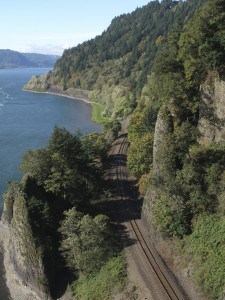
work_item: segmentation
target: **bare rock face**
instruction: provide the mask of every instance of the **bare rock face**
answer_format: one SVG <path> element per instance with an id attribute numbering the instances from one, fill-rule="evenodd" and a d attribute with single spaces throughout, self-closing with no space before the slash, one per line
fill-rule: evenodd
<path id="1" fill-rule="evenodd" d="M 26 295 L 28 291 L 30 293 L 29 299 L 45 300 L 50 299 L 49 292 L 48 283 L 45 272 L 42 256 L 42 251 L 34 237 L 28 215 L 28 211 L 25 196 L 22 190 L 14 188 L 13 195 L 9 193 L 6 196 L 5 206 L 2 218 L 3 227 L 7 228 L 8 233 L 5 235 L 4 242 L 4 260 L 7 264 L 5 262 L 7 284 L 8 282 L 10 284 L 9 289 L 14 300 L 15 294 L 17 287 L 19 291 L 24 290 L 24 295 L 23 299 L 27 299 Z M 16 299 L 22 299 L 19 293 Z"/>
<path id="2" fill-rule="evenodd" d="M 153 153 L 153 171 L 154 175 L 159 175 L 161 169 L 160 165 L 162 164 L 162 160 L 163 158 L 161 154 L 161 150 L 165 143 L 165 135 L 172 131 L 173 125 L 172 115 L 170 113 L 167 107 L 163 106 L 162 106 L 158 114 L 156 123 L 155 128 L 154 138 Z"/>
<path id="3" fill-rule="evenodd" d="M 205 82 L 201 87 L 201 94 L 202 98 L 200 103 L 198 128 L 201 135 L 199 139 L 199 144 L 210 144 L 215 141 L 216 143 L 225 141 L 225 81 L 221 80 L 217 72 L 210 72 Z"/>
<path id="4" fill-rule="evenodd" d="M 24 90 L 39 92 L 46 92 L 47 90 L 50 86 L 49 81 L 50 76 L 51 78 L 51 72 L 47 72 L 45 75 L 41 76 L 33 76 L 28 83 L 24 86 Z"/>
<path id="5" fill-rule="evenodd" d="M 173 130 L 173 119 L 172 115 L 169 110 L 166 106 L 162 106 L 158 113 L 157 119 L 155 127 L 154 139 L 153 152 L 153 177 L 163 177 L 163 173 L 164 171 L 163 166 L 166 159 L 166 153 L 164 150 L 166 146 L 166 138 L 167 134 Z M 157 233 L 154 227 L 152 220 L 152 207 L 154 202 L 157 198 L 158 193 L 155 187 L 151 183 L 146 193 L 144 198 L 144 202 L 142 212 L 142 219 L 147 226 L 151 236 L 155 241 L 159 241 L 162 237 Z"/>

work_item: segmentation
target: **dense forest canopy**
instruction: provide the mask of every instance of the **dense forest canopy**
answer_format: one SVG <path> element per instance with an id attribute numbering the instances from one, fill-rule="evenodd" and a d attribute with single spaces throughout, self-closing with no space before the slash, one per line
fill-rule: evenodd
<path id="1" fill-rule="evenodd" d="M 62 57 L 56 64 L 54 71 L 54 75 L 53 82 L 62 85 L 65 89 L 69 87 L 80 88 L 86 90 L 91 90 L 90 96 L 91 100 L 100 103 L 104 106 L 104 113 L 118 117 L 122 117 L 131 113 L 135 106 L 138 98 L 150 72 L 155 55 L 161 48 L 166 41 L 171 30 L 176 22 L 180 19 L 185 23 L 191 17 L 198 6 L 204 2 L 203 0 L 193 1 L 179 1 L 165 0 L 161 2 L 157 1 L 152 1 L 144 7 L 136 9 L 134 12 L 116 17 L 108 28 L 100 36 L 65 51 Z"/>

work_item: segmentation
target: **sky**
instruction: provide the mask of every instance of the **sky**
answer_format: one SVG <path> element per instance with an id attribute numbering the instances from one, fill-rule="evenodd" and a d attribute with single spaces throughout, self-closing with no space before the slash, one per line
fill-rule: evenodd
<path id="1" fill-rule="evenodd" d="M 151 0 L 17 0 L 0 0 L 0 18 L 1 22 L 0 39 L 0 49 L 9 49 L 24 52 L 50 54 L 56 54 L 61 55 L 63 50 L 77 45 L 102 33 L 110 24 L 113 18 L 124 13 L 131 12 L 137 8 L 147 4 Z"/>

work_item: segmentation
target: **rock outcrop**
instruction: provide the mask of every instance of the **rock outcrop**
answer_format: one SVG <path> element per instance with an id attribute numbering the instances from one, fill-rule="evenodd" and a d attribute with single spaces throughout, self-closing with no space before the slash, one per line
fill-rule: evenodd
<path id="1" fill-rule="evenodd" d="M 173 127 L 173 121 L 172 116 L 170 112 L 166 106 L 162 106 L 158 113 L 157 119 L 155 127 L 154 139 L 153 152 L 153 172 L 155 176 L 160 176 L 161 171 L 162 159 L 163 161 L 162 149 L 165 145 L 165 138 L 168 133 L 172 131 Z"/>
<path id="2" fill-rule="evenodd" d="M 46 92 L 50 87 L 49 80 L 51 76 L 51 72 L 52 71 L 48 72 L 44 75 L 40 76 L 32 76 L 31 80 L 24 86 L 25 91 L 26 90 L 38 92 Z"/>
<path id="3" fill-rule="evenodd" d="M 166 153 L 164 150 L 166 146 L 166 137 L 173 129 L 173 119 L 172 115 L 169 110 L 166 106 L 162 106 L 159 110 L 155 127 L 154 139 L 153 152 L 153 168 L 152 172 L 153 176 L 159 178 L 163 175 L 164 171 L 162 167 L 164 164 L 164 160 L 166 160 Z M 142 219 L 147 225 L 149 232 L 155 241 L 161 240 L 161 236 L 156 231 L 153 225 L 152 218 L 152 207 L 154 202 L 157 198 L 158 193 L 156 188 L 151 183 L 146 193 L 144 198 L 144 202 L 142 212 Z"/>
<path id="4" fill-rule="evenodd" d="M 33 76 L 28 83 L 24 85 L 23 89 L 26 91 L 41 93 L 45 93 L 58 95 L 75 99 L 82 100 L 86 102 L 90 102 L 89 99 L 89 91 L 72 88 L 63 88 L 62 86 L 53 84 L 51 78 L 52 80 L 52 73 L 51 71 L 41 76 Z"/>
<path id="5" fill-rule="evenodd" d="M 199 113 L 199 119 L 198 128 L 201 135 L 199 139 L 199 144 L 210 144 L 214 142 L 218 143 L 225 140 L 225 81 L 220 78 L 218 72 L 210 72 L 207 77 L 206 81 L 201 86 L 201 99 Z"/>
<path id="6" fill-rule="evenodd" d="M 15 299 L 32 300 L 43 300 L 52 299 L 49 295 L 48 281 L 45 272 L 42 250 L 35 237 L 32 231 L 32 227 L 30 222 L 28 209 L 26 200 L 26 196 L 21 185 L 17 184 L 18 185 L 11 185 L 11 187 L 5 195 L 5 204 L 1 223 L 1 232 L 4 232 L 3 246 L 4 250 L 4 261 L 6 272 L 7 283 L 13 300 Z"/>

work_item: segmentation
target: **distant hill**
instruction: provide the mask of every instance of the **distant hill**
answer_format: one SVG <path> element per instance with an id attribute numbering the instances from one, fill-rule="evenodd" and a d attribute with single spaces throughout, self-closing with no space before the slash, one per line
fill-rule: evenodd
<path id="1" fill-rule="evenodd" d="M 33 53 L 22 53 L 15 51 L 14 51 L 7 49 L 6 50 L 0 49 L 0 69 L 13 68 L 20 68 L 25 67 L 23 68 L 32 67 L 53 67 L 55 63 L 60 57 L 61 56 L 55 55 L 48 55 Z"/>

